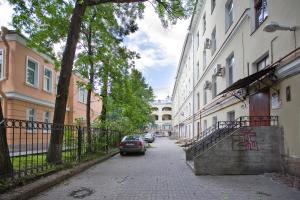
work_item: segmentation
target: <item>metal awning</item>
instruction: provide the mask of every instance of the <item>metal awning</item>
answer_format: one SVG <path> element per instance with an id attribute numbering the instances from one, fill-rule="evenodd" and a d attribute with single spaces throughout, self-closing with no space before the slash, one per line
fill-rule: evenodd
<path id="1" fill-rule="evenodd" d="M 271 72 L 275 71 L 275 67 L 268 67 L 268 68 L 261 70 L 251 75 L 237 81 L 227 88 L 217 95 L 219 95 L 238 89 L 243 88 L 247 86 L 248 86 Z"/>

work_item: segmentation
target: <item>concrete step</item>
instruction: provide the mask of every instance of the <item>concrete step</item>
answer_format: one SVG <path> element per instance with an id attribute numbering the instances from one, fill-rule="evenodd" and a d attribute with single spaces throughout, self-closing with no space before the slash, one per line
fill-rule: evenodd
<path id="1" fill-rule="evenodd" d="M 190 160 L 186 161 L 186 164 L 191 168 L 193 172 L 195 171 L 194 166 L 194 160 Z"/>

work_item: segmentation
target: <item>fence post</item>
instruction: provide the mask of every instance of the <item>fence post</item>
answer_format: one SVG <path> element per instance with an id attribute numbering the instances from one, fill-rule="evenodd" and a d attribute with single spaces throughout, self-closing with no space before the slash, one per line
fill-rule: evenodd
<path id="1" fill-rule="evenodd" d="M 82 152 L 82 130 L 81 126 L 76 127 L 78 128 L 78 141 L 77 154 L 77 158 L 79 162 L 81 158 L 81 152 L 82 154 L 81 150 Z"/>

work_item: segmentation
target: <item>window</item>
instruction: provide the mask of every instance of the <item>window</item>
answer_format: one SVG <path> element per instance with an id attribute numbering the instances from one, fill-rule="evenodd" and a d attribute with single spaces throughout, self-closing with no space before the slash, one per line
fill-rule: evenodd
<path id="1" fill-rule="evenodd" d="M 203 23 L 202 21 L 203 25 L 202 23 L 203 29 L 203 35 L 205 33 L 206 29 L 206 14 L 204 14 L 203 17 Z"/>
<path id="2" fill-rule="evenodd" d="M 52 71 L 49 69 L 45 67 L 44 70 L 44 90 L 48 92 L 52 92 Z"/>
<path id="3" fill-rule="evenodd" d="M 227 121 L 235 121 L 235 111 L 231 111 L 227 113 Z"/>
<path id="4" fill-rule="evenodd" d="M 255 6 L 254 4 L 255 12 L 255 25 L 257 29 L 264 21 L 266 19 L 268 15 L 267 4 L 267 0 L 254 0 Z"/>
<path id="5" fill-rule="evenodd" d="M 211 55 L 213 55 L 215 53 L 216 49 L 216 27 L 215 27 L 212 32 L 211 37 Z"/>
<path id="6" fill-rule="evenodd" d="M 268 57 L 269 59 L 268 55 L 266 56 L 258 62 L 257 61 L 256 67 L 258 72 L 259 71 L 265 68 L 266 68 L 269 63 L 269 61 Z"/>
<path id="7" fill-rule="evenodd" d="M 30 58 L 27 59 L 26 76 L 26 83 L 32 86 L 38 87 L 38 62 L 37 62 Z"/>
<path id="8" fill-rule="evenodd" d="M 201 109 L 200 108 L 200 93 L 198 91 L 197 96 L 197 110 Z"/>
<path id="9" fill-rule="evenodd" d="M 225 31 L 227 31 L 229 29 L 233 22 L 233 0 L 228 0 L 226 4 L 225 5 Z"/>
<path id="10" fill-rule="evenodd" d="M 56 75 L 56 93 L 57 95 L 58 88 L 58 84 L 60 76 L 61 75 Z"/>
<path id="11" fill-rule="evenodd" d="M 83 103 L 87 103 L 87 90 L 85 88 L 81 87 L 79 89 L 79 95 L 78 93 L 79 98 L 79 102 Z"/>
<path id="12" fill-rule="evenodd" d="M 199 60 L 197 63 L 197 79 L 199 79 L 200 75 L 200 71 Z"/>
<path id="13" fill-rule="evenodd" d="M 213 75 L 212 78 L 212 98 L 215 98 L 217 95 L 217 76 Z"/>
<path id="14" fill-rule="evenodd" d="M 204 120 L 203 123 L 203 129 L 206 130 L 207 128 L 207 120 Z"/>
<path id="15" fill-rule="evenodd" d="M 4 78 L 4 53 L 3 49 L 0 49 L 0 79 Z"/>
<path id="16" fill-rule="evenodd" d="M 228 70 L 227 77 L 227 86 L 229 86 L 233 84 L 233 80 L 234 62 L 235 62 L 234 58 L 234 54 L 233 54 L 228 57 L 226 63 L 227 61 L 227 72 Z"/>
<path id="17" fill-rule="evenodd" d="M 212 14 L 214 10 L 216 5 L 216 0 L 211 0 L 211 12 Z"/>
<path id="18" fill-rule="evenodd" d="M 206 63 L 206 50 L 204 50 L 203 53 L 203 73 L 205 71 Z"/>
<path id="19" fill-rule="evenodd" d="M 217 116 L 214 116 L 212 119 L 212 124 L 215 128 L 217 125 L 217 121 L 218 123 Z"/>
<path id="20" fill-rule="evenodd" d="M 199 31 L 198 31 L 196 36 L 197 40 L 196 42 L 197 46 L 197 51 L 198 49 L 200 44 L 200 40 Z"/>
<path id="21" fill-rule="evenodd" d="M 28 122 L 28 124 L 27 129 L 29 130 L 33 130 L 34 126 L 34 121 L 36 121 L 36 113 L 35 109 L 31 108 L 28 108 L 26 111 L 26 118 Z"/>
<path id="22" fill-rule="evenodd" d="M 44 114 L 44 123 L 50 123 L 50 112 L 49 111 L 45 111 Z"/>
<path id="23" fill-rule="evenodd" d="M 207 103 L 207 90 L 205 89 L 203 89 L 203 104 L 206 105 Z"/>

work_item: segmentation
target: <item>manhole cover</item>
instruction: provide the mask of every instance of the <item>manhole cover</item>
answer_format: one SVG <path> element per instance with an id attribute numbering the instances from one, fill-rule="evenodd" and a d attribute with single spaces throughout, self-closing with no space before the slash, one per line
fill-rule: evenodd
<path id="1" fill-rule="evenodd" d="M 72 191 L 70 194 L 70 196 L 72 196 L 74 198 L 80 199 L 84 198 L 93 194 L 95 192 L 91 189 L 87 188 L 82 187 L 84 188 L 81 188 L 77 190 Z"/>

